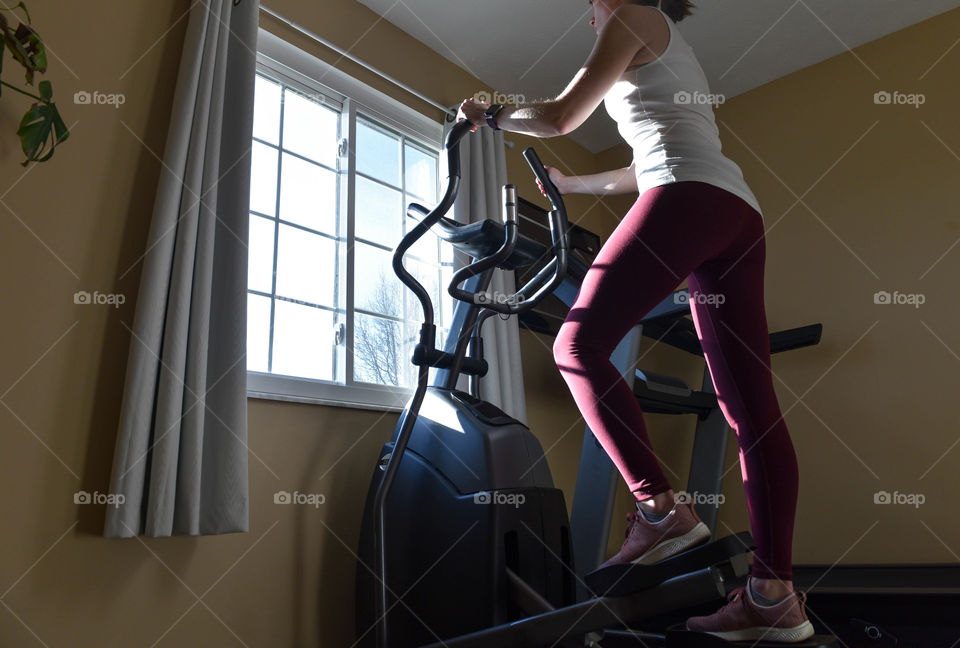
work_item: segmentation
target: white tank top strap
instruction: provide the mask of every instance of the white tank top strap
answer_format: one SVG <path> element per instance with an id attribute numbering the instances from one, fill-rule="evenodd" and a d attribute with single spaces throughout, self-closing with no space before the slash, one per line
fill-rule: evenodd
<path id="1" fill-rule="evenodd" d="M 664 57 L 668 55 L 675 40 L 674 35 L 676 29 L 672 19 L 658 6 L 654 7 L 650 5 L 653 8 L 657 9 L 665 20 L 668 27 L 669 35 L 667 46 L 658 58 Z M 656 61 L 652 61 L 629 66 L 628 66 L 624 72 L 628 72 L 650 64 Z"/>

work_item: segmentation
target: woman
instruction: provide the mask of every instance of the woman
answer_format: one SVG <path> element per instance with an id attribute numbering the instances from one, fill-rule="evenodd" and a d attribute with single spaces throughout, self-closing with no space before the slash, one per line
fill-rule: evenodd
<path id="1" fill-rule="evenodd" d="M 459 117 L 475 124 L 540 137 L 564 135 L 579 127 L 602 101 L 635 155 L 631 167 L 588 176 L 566 176 L 549 167 L 550 176 L 561 193 L 618 194 L 639 192 L 639 197 L 599 253 L 554 344 L 556 362 L 582 414 L 628 484 L 637 501 L 637 513 L 629 515 L 626 539 L 620 551 L 607 562 L 655 562 L 708 540 L 710 533 L 688 502 L 677 501 L 650 445 L 641 411 L 632 391 L 608 360 L 617 342 L 687 277 L 693 318 L 723 414 L 737 434 L 751 526 L 757 546 L 749 585 L 734 591 L 717 614 L 689 619 L 686 627 L 732 640 L 801 641 L 814 633 L 804 609 L 805 596 L 793 589 L 791 551 L 798 482 L 796 456 L 772 385 L 768 332 L 763 298 L 765 251 L 763 220 L 759 206 L 737 165 L 723 155 L 712 107 L 702 100 L 710 93 L 701 66 L 673 23 L 692 13 L 688 0 L 594 0 L 591 24 L 599 36 L 588 60 L 560 96 L 552 100 L 509 107 L 491 106 L 468 98 L 461 104 Z"/>

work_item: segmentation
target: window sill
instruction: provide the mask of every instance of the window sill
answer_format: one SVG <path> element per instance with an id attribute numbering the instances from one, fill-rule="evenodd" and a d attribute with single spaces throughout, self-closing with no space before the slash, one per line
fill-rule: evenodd
<path id="1" fill-rule="evenodd" d="M 247 397 L 256 399 L 341 407 L 388 412 L 402 412 L 411 398 L 413 390 L 367 385 L 348 386 L 330 382 L 276 375 L 250 371 L 248 375 Z"/>

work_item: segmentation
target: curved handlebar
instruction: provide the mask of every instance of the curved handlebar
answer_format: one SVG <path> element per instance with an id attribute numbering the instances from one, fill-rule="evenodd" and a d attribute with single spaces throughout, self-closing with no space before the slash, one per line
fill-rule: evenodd
<path id="1" fill-rule="evenodd" d="M 531 146 L 522 152 L 524 157 L 542 185 L 552 205 L 555 210 L 561 209 L 563 205 L 562 199 L 558 190 L 550 178 L 549 175 L 536 152 Z"/>
<path id="2" fill-rule="evenodd" d="M 491 299 L 487 293 L 473 293 L 459 288 L 460 284 L 467 279 L 504 262 L 512 253 L 518 237 L 516 189 L 509 185 L 504 188 L 504 242 L 494 255 L 478 260 L 456 272 L 447 292 L 458 300 L 483 306 L 487 310 L 503 314 L 519 313 L 533 308 L 542 298 L 549 294 L 563 281 L 566 272 L 568 251 L 567 236 L 568 221 L 564 204 L 560 194 L 533 148 L 527 148 L 522 154 L 544 188 L 553 207 L 549 215 L 554 257 L 548 264 L 513 295 L 498 299 Z M 438 206 L 428 213 L 426 208 L 412 203 L 409 207 L 423 218 L 402 240 L 393 255 L 393 269 L 402 282 L 415 293 L 423 309 L 425 326 L 432 326 L 434 321 L 433 304 L 425 288 L 404 267 L 403 258 L 408 249 L 442 218 L 452 206 L 459 191 L 461 179 L 459 145 L 464 136 L 474 128 L 471 122 L 464 120 L 455 125 L 446 135 L 445 146 L 448 156 L 448 182 L 446 191 Z"/>
<path id="3" fill-rule="evenodd" d="M 551 237 L 553 246 L 554 258 L 521 288 L 512 296 L 497 302 L 484 304 L 486 309 L 502 314 L 511 314 L 520 313 L 531 309 L 545 297 L 553 292 L 565 278 L 567 268 L 569 247 L 567 238 L 568 222 L 565 206 L 558 190 L 551 180 L 537 153 L 532 147 L 528 147 L 522 154 L 543 186 L 554 209 L 549 213 Z M 451 285 L 451 295 L 462 298 L 455 294 Z"/>
<path id="4" fill-rule="evenodd" d="M 446 191 L 438 206 L 431 211 L 409 232 L 402 238 L 393 255 L 392 266 L 396 275 L 416 296 L 422 307 L 425 328 L 433 327 L 434 319 L 433 305 L 428 293 L 421 283 L 405 269 L 403 258 L 410 247 L 416 243 L 452 206 L 458 193 L 461 179 L 461 170 L 459 150 L 459 142 L 472 128 L 471 122 L 465 120 L 455 125 L 447 134 L 445 145 L 448 155 L 448 182 Z"/>
<path id="5" fill-rule="evenodd" d="M 568 259 L 568 244 L 567 235 L 568 223 L 565 206 L 558 190 L 554 184 L 536 152 L 532 147 L 528 147 L 522 154 L 543 186 L 554 209 L 550 213 L 550 226 L 554 257 L 546 266 L 511 296 L 491 296 L 486 293 L 471 293 L 460 288 L 460 284 L 468 278 L 498 264 L 510 254 L 501 254 L 507 247 L 514 248 L 509 238 L 514 235 L 509 227 L 505 228 L 505 243 L 495 255 L 470 265 L 455 274 L 448 291 L 451 296 L 462 301 L 483 305 L 486 310 L 507 315 L 524 312 L 531 309 L 560 285 L 566 274 Z M 505 191 L 506 220 L 509 225 L 511 206 L 516 219 L 516 194 Z"/>
<path id="6" fill-rule="evenodd" d="M 479 304 L 489 307 L 495 305 L 486 292 L 474 293 L 460 288 L 461 284 L 468 279 L 500 265 L 505 262 L 513 252 L 518 238 L 517 207 L 518 197 L 516 187 L 508 184 L 503 187 L 504 219 L 504 241 L 500 248 L 492 255 L 477 260 L 454 273 L 448 291 L 451 296 L 461 301 Z"/>

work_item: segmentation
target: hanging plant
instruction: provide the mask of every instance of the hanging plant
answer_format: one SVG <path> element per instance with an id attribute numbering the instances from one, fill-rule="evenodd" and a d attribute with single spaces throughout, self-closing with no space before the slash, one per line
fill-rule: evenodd
<path id="1" fill-rule="evenodd" d="M 50 81 L 41 81 L 37 87 L 39 96 L 0 80 L 0 97 L 4 86 L 37 100 L 22 118 L 17 133 L 21 140 L 21 146 L 26 159 L 21 165 L 26 166 L 31 162 L 42 162 L 51 158 L 57 145 L 68 138 L 69 132 L 53 101 L 53 89 Z M 31 20 L 25 4 L 21 1 L 12 9 L 0 9 L 0 74 L 2 74 L 5 50 L 9 49 L 11 56 L 25 68 L 26 84 L 33 86 L 35 74 L 45 73 L 47 64 L 45 46 L 38 33 L 30 26 Z M 15 30 L 11 32 L 4 10 L 12 13 L 19 8 L 26 15 L 26 24 L 20 22 Z"/>

